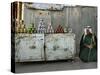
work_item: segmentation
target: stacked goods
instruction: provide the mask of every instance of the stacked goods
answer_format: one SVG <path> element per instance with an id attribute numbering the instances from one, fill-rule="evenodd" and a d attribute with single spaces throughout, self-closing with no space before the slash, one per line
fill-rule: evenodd
<path id="1" fill-rule="evenodd" d="M 35 29 L 34 24 L 30 25 L 30 27 L 28 29 L 28 33 L 32 33 L 36 32 L 36 27 Z"/>
<path id="2" fill-rule="evenodd" d="M 68 26 L 66 25 L 64 29 L 64 32 L 67 33 L 68 33 Z"/>
<path id="3" fill-rule="evenodd" d="M 51 25 L 50 23 L 47 28 L 47 33 L 53 33 L 54 31 L 52 26 Z"/>
<path id="4" fill-rule="evenodd" d="M 38 26 L 38 33 L 46 33 L 46 30 L 43 20 L 41 19 Z"/>
<path id="5" fill-rule="evenodd" d="M 60 25 L 56 28 L 55 33 L 64 33 L 64 30 L 62 26 Z"/>
<path id="6" fill-rule="evenodd" d="M 19 33 L 25 33 L 26 32 L 26 28 L 23 20 L 22 21 L 21 19 L 19 24 L 17 24 L 16 28 L 16 32 Z"/>
<path id="7" fill-rule="evenodd" d="M 16 28 L 16 33 L 19 33 L 20 31 L 20 27 L 21 29 L 20 25 L 17 25 Z"/>
<path id="8" fill-rule="evenodd" d="M 43 19 L 40 19 L 39 26 L 38 24 L 38 28 L 37 31 L 34 25 L 34 23 L 29 25 L 29 27 L 30 28 L 26 29 L 23 19 L 22 21 L 21 19 L 19 25 L 17 22 L 16 27 L 16 32 L 19 33 L 28 33 L 26 32 L 31 33 L 37 33 L 35 32 L 40 33 L 55 33 L 53 32 L 57 33 L 60 33 L 69 32 L 67 31 L 71 32 L 72 30 L 71 29 L 69 30 L 68 26 L 66 29 L 66 26 L 63 30 L 63 27 L 60 25 L 59 24 L 55 30 L 54 31 L 52 25 L 50 24 L 48 24 L 47 29 L 46 29 Z"/>

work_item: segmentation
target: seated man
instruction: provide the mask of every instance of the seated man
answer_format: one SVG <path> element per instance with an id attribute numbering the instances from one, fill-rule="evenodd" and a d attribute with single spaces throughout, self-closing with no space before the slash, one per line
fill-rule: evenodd
<path id="1" fill-rule="evenodd" d="M 84 33 L 81 39 L 80 44 L 80 49 L 79 56 L 82 61 L 86 62 L 93 61 L 97 61 L 97 40 L 95 35 L 93 34 L 92 29 L 90 26 L 88 26 L 84 29 Z"/>

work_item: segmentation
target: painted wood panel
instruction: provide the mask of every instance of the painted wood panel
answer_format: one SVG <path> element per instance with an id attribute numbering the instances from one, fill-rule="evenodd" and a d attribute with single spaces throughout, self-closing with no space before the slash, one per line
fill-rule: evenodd
<path id="1" fill-rule="evenodd" d="M 75 36 L 76 35 L 72 34 L 68 33 L 70 34 L 50 34 L 46 35 L 46 43 L 45 41 L 46 49 L 46 60 L 58 60 L 69 59 L 73 59 L 75 54 Z"/>
<path id="2" fill-rule="evenodd" d="M 16 50 L 15 54 L 16 53 L 15 57 L 16 55 L 16 62 L 19 61 L 17 62 L 30 61 L 43 61 L 44 59 L 44 34 L 18 34 L 20 35 L 16 35 L 15 46 Z"/>

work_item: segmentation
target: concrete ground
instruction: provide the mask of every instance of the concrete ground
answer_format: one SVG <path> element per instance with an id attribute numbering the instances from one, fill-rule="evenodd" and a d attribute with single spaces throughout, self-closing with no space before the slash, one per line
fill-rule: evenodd
<path id="1" fill-rule="evenodd" d="M 73 61 L 62 61 L 48 62 L 44 62 L 34 63 L 32 62 L 28 63 L 30 62 L 24 63 L 16 63 L 15 68 L 16 73 L 22 73 L 35 72 L 39 72 L 54 71 L 68 70 L 72 70 L 87 69 L 92 69 L 97 68 L 97 62 L 82 62 L 79 58 L 75 58 L 75 60 Z"/>

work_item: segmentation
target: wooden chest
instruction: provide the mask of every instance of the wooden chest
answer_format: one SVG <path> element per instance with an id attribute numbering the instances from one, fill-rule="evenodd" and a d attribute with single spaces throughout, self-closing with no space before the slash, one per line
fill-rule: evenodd
<path id="1" fill-rule="evenodd" d="M 73 59 L 75 54 L 75 34 L 71 33 L 61 34 L 63 33 L 53 34 L 30 34 L 22 33 L 20 34 L 16 34 L 15 39 L 15 58 L 16 62 L 24 62 L 28 61 L 26 62 L 33 61 L 45 61 L 56 60 L 60 60 Z"/>

